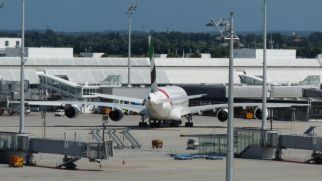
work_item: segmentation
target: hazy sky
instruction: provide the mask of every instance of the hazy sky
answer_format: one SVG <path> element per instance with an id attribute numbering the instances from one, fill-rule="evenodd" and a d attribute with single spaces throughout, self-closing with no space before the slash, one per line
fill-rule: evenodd
<path id="1" fill-rule="evenodd" d="M 230 11 L 235 11 L 235 25 L 237 31 L 257 31 L 262 29 L 262 12 L 263 0 L 135 0 L 138 7 L 133 18 L 133 29 L 140 31 L 166 31 L 167 29 L 171 31 L 201 32 L 212 30 L 204 25 L 213 17 L 223 17 L 228 16 Z M 26 0 L 26 30 L 50 28 L 59 31 L 93 31 L 116 30 L 127 30 L 128 22 L 128 17 L 126 13 L 128 7 L 132 1 L 128 0 Z M 268 30 L 315 31 L 322 31 L 322 0 L 268 0 Z M 3 0 L 5 4 L 0 11 L 0 29 L 11 30 L 16 30 L 20 29 L 21 6 L 21 0 Z"/>

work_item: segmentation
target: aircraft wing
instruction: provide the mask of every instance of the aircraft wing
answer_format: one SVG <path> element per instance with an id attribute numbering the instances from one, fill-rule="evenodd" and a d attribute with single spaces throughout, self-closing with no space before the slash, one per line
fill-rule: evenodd
<path id="1" fill-rule="evenodd" d="M 192 99 L 199 98 L 206 95 L 207 94 L 199 94 L 197 95 L 186 96 L 171 98 L 167 99 L 163 99 L 159 101 L 159 104 L 168 102 L 183 101 Z"/>
<path id="2" fill-rule="evenodd" d="M 76 103 L 77 101 L 25 101 L 25 104 L 39 106 L 65 106 L 66 104 L 66 102 L 68 102 L 68 104 L 74 104 L 74 102 Z M 20 101 L 10 101 L 9 104 L 20 104 Z"/>
<path id="3" fill-rule="evenodd" d="M 86 105 L 90 105 L 106 107 L 115 108 L 125 109 L 127 110 L 141 114 L 147 114 L 146 106 L 140 105 L 124 104 L 114 103 L 98 102 L 86 102 L 84 103 L 83 102 L 83 106 L 85 104 Z"/>
<path id="4" fill-rule="evenodd" d="M 144 100 L 142 99 L 127 97 L 114 95 L 104 94 L 94 93 L 96 94 L 92 94 L 98 97 L 101 97 L 102 98 L 115 100 L 126 101 L 139 104 L 143 104 Z"/>
<path id="5" fill-rule="evenodd" d="M 227 103 L 225 104 L 217 104 L 198 106 L 184 108 L 183 113 L 182 111 L 182 116 L 189 114 L 193 114 L 198 113 L 201 111 L 206 111 L 221 108 L 228 108 L 228 104 Z M 267 103 L 267 108 L 283 108 L 301 106 L 308 106 L 308 104 L 304 104 L 288 103 Z M 234 107 L 262 107 L 262 103 L 234 103 Z"/>
<path id="6" fill-rule="evenodd" d="M 142 105 L 120 104 L 118 103 L 96 102 L 93 102 L 79 101 L 25 101 L 25 103 L 29 105 L 42 106 L 61 106 L 63 107 L 67 105 L 90 105 L 106 107 L 112 108 L 116 108 L 125 109 L 134 112 L 142 114 L 147 114 L 146 107 Z M 11 101 L 8 103 L 13 104 L 17 104 L 21 102 L 19 101 Z"/>

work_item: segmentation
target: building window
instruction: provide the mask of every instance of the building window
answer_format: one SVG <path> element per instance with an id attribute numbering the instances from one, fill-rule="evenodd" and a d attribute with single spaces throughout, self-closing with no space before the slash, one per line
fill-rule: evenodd
<path id="1" fill-rule="evenodd" d="M 5 45 L 6 47 L 9 46 L 9 41 L 5 41 Z"/>
<path id="2" fill-rule="evenodd" d="M 16 47 L 20 46 L 20 42 L 18 41 L 16 41 Z"/>

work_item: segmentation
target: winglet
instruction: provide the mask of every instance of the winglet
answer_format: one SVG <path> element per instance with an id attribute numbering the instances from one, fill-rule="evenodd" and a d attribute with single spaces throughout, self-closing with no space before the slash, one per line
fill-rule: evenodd
<path id="1" fill-rule="evenodd" d="M 151 88 L 151 92 L 156 92 L 158 89 L 158 87 L 156 79 L 156 70 L 154 58 L 154 50 L 153 46 L 151 42 L 151 36 L 149 36 L 148 40 L 149 48 L 148 55 L 150 59 L 150 70 L 151 86 L 150 84 Z"/>

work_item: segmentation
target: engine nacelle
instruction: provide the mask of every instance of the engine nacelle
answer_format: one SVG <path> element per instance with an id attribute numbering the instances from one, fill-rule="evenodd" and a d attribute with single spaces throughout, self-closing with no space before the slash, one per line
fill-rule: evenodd
<path id="1" fill-rule="evenodd" d="M 65 116 L 69 118 L 75 118 L 79 115 L 81 111 L 79 107 L 76 105 L 69 105 L 71 106 L 66 106 L 64 110 L 65 110 Z"/>
<path id="2" fill-rule="evenodd" d="M 262 111 L 262 109 L 258 107 L 254 110 L 254 117 L 257 119 L 261 120 L 262 118 L 262 114 L 263 116 Z M 266 108 L 265 112 L 266 110 L 266 120 L 268 117 L 268 111 Z"/>
<path id="3" fill-rule="evenodd" d="M 218 120 L 221 122 L 225 122 L 228 118 L 228 109 L 220 109 L 219 111 L 218 109 L 217 116 Z"/>
<path id="4" fill-rule="evenodd" d="M 109 116 L 112 121 L 119 121 L 123 118 L 124 114 L 123 110 L 118 108 L 115 108 L 109 112 Z"/>

